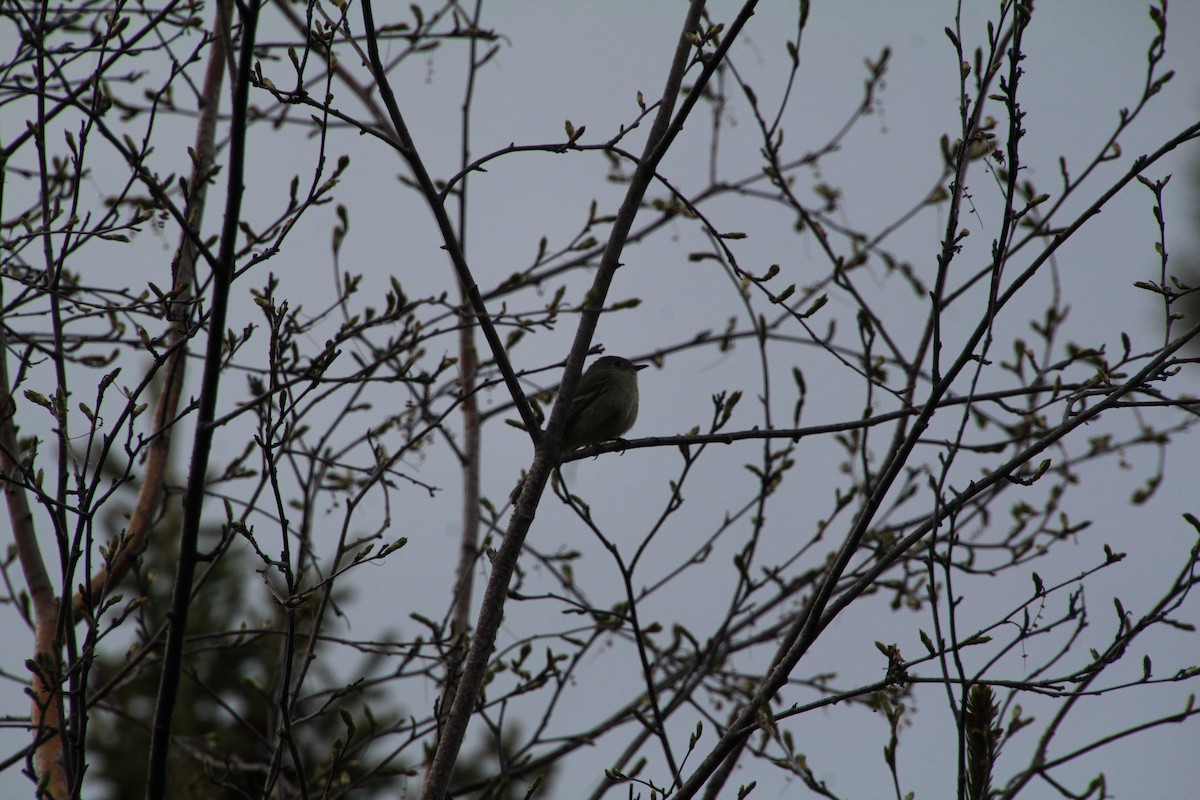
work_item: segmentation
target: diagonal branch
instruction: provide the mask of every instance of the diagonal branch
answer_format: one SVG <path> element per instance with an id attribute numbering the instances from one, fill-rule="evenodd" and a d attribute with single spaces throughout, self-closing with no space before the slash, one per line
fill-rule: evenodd
<path id="1" fill-rule="evenodd" d="M 364 0 L 362 7 L 371 69 L 398 139 L 398 149 L 408 165 L 435 218 L 445 248 L 450 258 L 463 293 L 468 299 L 476 322 L 482 330 L 506 385 L 528 430 L 539 431 L 534 414 L 520 386 L 507 354 L 468 265 L 453 224 L 441 200 L 436 186 L 421 159 L 387 78 L 379 51 L 377 30 L 370 0 Z"/>
<path id="2" fill-rule="evenodd" d="M 621 252 L 645 193 L 659 164 L 727 49 L 753 13 L 755 2 L 747 2 L 715 54 L 704 61 L 704 68 L 676 118 L 672 116 L 695 45 L 693 37 L 699 29 L 704 0 L 693 0 L 683 27 L 654 122 L 651 127 L 644 150 L 614 223 L 566 364 L 564 378 L 545 434 L 538 446 L 506 535 L 492 561 L 492 571 L 458 690 L 443 727 L 422 793 L 422 800 L 441 800 L 447 792 L 452 770 L 486 674 L 486 668 L 503 615 L 503 608 L 510 580 L 546 481 L 558 457 L 559 437 L 604 300 L 620 261 Z"/>
<path id="3" fill-rule="evenodd" d="M 136 501 L 124 534 L 116 550 L 72 601 L 72 615 L 77 622 L 101 601 L 121 579 L 144 549 L 160 497 L 170 450 L 171 429 L 177 413 L 186 371 L 190 310 L 195 296 L 199 233 L 201 229 L 210 174 L 215 162 L 215 142 L 228 39 L 232 0 L 224 0 L 217 8 L 201 102 L 195 149 L 196 156 L 184 218 L 186 230 L 182 233 L 173 271 L 172 297 L 166 355 L 161 368 L 165 379 L 152 417 L 148 455 Z"/>
<path id="4" fill-rule="evenodd" d="M 183 651 L 195 572 L 199 558 L 197 547 L 206 487 L 207 469 L 213 441 L 215 412 L 220 381 L 224 338 L 244 190 L 248 98 L 252 77 L 259 5 L 253 1 L 243 6 L 238 72 L 234 88 L 230 129 L 230 157 L 225 211 L 218 258 L 213 270 L 213 297 L 190 469 L 184 501 L 177 566 L 165 649 L 152 731 L 146 789 L 147 800 L 157 800 L 166 796 L 172 721 L 181 678 Z"/>

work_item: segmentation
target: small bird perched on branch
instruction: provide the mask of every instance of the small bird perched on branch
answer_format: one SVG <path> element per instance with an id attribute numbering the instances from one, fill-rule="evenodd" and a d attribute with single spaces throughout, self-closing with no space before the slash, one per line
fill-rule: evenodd
<path id="1" fill-rule="evenodd" d="M 603 356 L 594 361 L 582 376 L 568 412 L 560 450 L 565 453 L 578 448 L 618 438 L 632 427 L 637 418 L 639 403 L 637 372 L 649 365 L 636 364 L 625 358 L 617 356 Z M 509 497 L 514 505 L 524 483 L 523 478 Z"/>

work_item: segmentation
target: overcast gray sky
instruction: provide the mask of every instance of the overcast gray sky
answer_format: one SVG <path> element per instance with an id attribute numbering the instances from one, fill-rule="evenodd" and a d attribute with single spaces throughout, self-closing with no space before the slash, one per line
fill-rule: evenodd
<path id="1" fill-rule="evenodd" d="M 942 162 L 938 139 L 957 127 L 955 55 L 942 29 L 953 24 L 954 2 L 817 2 L 805 33 L 798 79 L 784 124 L 793 155 L 821 145 L 838 130 L 860 101 L 866 60 L 891 47 L 889 72 L 875 109 L 811 177 L 841 189 L 840 217 L 849 226 L 873 232 L 897 218 L 935 184 Z M 505 36 L 477 87 L 472 152 L 478 156 L 512 143 L 561 142 L 564 119 L 588 128 L 582 143 L 604 142 L 636 114 L 636 95 L 660 92 L 685 5 L 676 1 L 585 3 L 503 2 L 486 3 L 483 24 Z M 1054 195 L 1060 154 L 1080 168 L 1110 134 L 1119 110 L 1138 101 L 1152 26 L 1142 1 L 1041 0 L 1026 45 L 1024 160 L 1031 180 Z M 1196 535 L 1179 516 L 1197 509 L 1195 487 L 1200 451 L 1192 434 L 1171 448 L 1164 487 L 1147 506 L 1131 508 L 1127 497 L 1150 467 L 1136 454 L 1129 472 L 1112 466 L 1085 472 L 1094 487 L 1071 500 L 1072 515 L 1098 522 L 1040 571 L 1047 584 L 1070 577 L 1095 562 L 1103 542 L 1131 553 L 1126 562 L 1088 584 L 1088 600 L 1097 618 L 1113 607 L 1105 593 L 1119 593 L 1127 607 L 1142 612 L 1165 575 L 1161 558 L 1180 558 Z M 625 186 L 605 182 L 607 162 L 600 154 L 506 156 L 471 178 L 468 258 L 484 288 L 531 262 L 541 235 L 560 247 L 578 230 L 593 200 L 603 214 L 614 212 Z M 714 269 L 686 260 L 706 244 L 697 227 L 678 219 L 645 243 L 628 248 L 608 299 L 643 298 L 639 308 L 602 318 L 595 340 L 610 353 L 641 358 L 740 313 L 733 287 Z M 427 210 L 396 179 L 404 165 L 377 141 L 343 132 L 331 138 L 330 151 L 352 156 L 344 194 L 353 228 L 340 256 L 343 271 L 364 273 L 367 291 L 382 292 L 394 274 L 413 298 L 454 286 Z M 1160 329 L 1157 301 L 1131 284 L 1155 275 L 1150 194 L 1137 186 L 1126 191 L 1060 255 L 1059 276 L 1071 306 L 1067 338 L 1117 347 L 1121 332 L 1151 343 Z M 368 638 L 373 626 L 411 637 L 410 610 L 440 617 L 450 594 L 448 579 L 418 565 L 453 563 L 459 525 L 457 480 L 449 453 L 435 451 L 407 467 L 446 489 L 434 502 L 400 492 L 399 534 L 411 539 L 401 558 L 355 573 L 356 637 Z M 758 386 L 757 361 L 705 351 L 683 354 L 641 374 L 642 410 L 629 438 L 677 434 L 708 421 L 713 393 Z M 667 448 L 614 454 L 567 467 L 573 491 L 587 497 L 600 524 L 621 544 L 635 545 L 662 506 L 679 454 Z M 892 792 L 881 757 L 887 726 L 866 712 L 831 709 L 796 723 L 797 747 L 840 797 L 882 797 Z M 1123 141 L 1123 156 L 1072 207 L 1078 212 L 1139 154 L 1156 147 L 1200 114 L 1200 2 L 1177 2 L 1170 7 L 1166 67 L 1177 75 Z M 1074 768 L 1077 781 L 1104 769 L 1115 797 L 1184 798 L 1199 781 L 1196 726 L 1162 728 L 1109 748 Z M 426 163 L 437 178 L 456 172 L 463 56 L 452 44 L 396 77 L 396 90 Z M 804 672 L 837 671 L 845 688 L 879 678 L 883 666 L 874 641 L 896 642 L 907 655 L 921 652 L 916 629 L 929 627 L 927 616 L 888 614 L 879 601 L 850 608 L 805 662 Z M 778 211 L 731 199 L 705 209 L 721 229 L 750 235 L 736 246 L 744 268 L 759 274 L 778 262 L 788 282 L 804 283 L 826 266 L 813 240 L 789 235 Z M 696 543 L 685 538 L 753 491 L 754 477 L 742 468 L 761 445 L 745 442 L 701 463 L 689 484 L 689 506 L 657 541 L 664 572 Z M 922 798 L 951 796 L 955 737 L 942 690 L 929 687 L 917 693 L 918 715 L 901 738 L 902 787 Z M 270 264 L 292 305 L 322 306 L 333 292 L 329 238 L 334 213 L 327 207 L 306 220 Z M 795 3 L 763 3 L 733 50 L 732 60 L 768 108 L 782 92 Z M 774 508 L 766 552 L 808 532 L 827 510 L 838 479 L 833 451 L 816 446 L 799 450 L 798 473 Z M 293 174 L 312 170 L 314 141 L 261 126 L 251 136 L 248 216 L 271 217 Z M 805 368 L 809 388 L 805 425 L 844 420 L 861 412 L 859 381 L 814 347 L 777 352 L 773 367 L 785 385 L 792 365 Z M 548 495 L 530 534 L 540 549 L 579 548 L 590 571 L 579 578 L 599 607 L 622 599 L 612 565 L 571 515 Z M 706 606 L 703 587 L 729 581 L 727 553 L 647 606 L 658 619 L 700 629 L 720 609 Z M 1177 708 L 1185 692 L 1137 690 L 1096 700 L 1071 720 L 1081 738 L 1112 726 L 1114 718 L 1144 719 Z M 1198 247 L 1187 172 L 1200 162 L 1194 145 L 1152 169 L 1152 178 L 1176 173 L 1168 191 L 1168 249 L 1176 254 Z M 532 454 L 526 437 L 506 425 L 490 424 L 484 441 L 484 491 L 499 504 Z M 661 169 L 688 194 L 708 184 L 709 116 L 700 108 Z M 929 208 L 888 241 L 927 278 L 933 275 L 945 211 Z M 760 172 L 753 123 L 744 107 L 732 107 L 717 169 L 724 180 Z M 972 175 L 977 202 L 962 263 L 984 264 L 999 212 L 991 179 L 981 168 Z M 577 701 L 581 716 L 599 712 L 587 702 L 626 685 L 622 671 L 635 669 L 631 651 L 615 651 L 589 665 Z M 984 623 L 1028 593 L 1028 574 L 971 588 L 961 614 Z M 519 370 L 564 358 L 575 328 L 562 324 L 530 337 L 512 356 Z M 600 746 L 577 756 L 555 796 L 574 780 L 591 790 L 614 751 Z M 556 610 L 510 607 L 502 638 L 562 625 Z M 792 797 L 802 789 L 748 760 L 733 784 L 760 780 L 755 797 Z M 176 234 L 145 234 L 130 272 L 158 269 Z M 974 48 L 996 3 L 968 0 L 962 13 L 966 45 Z M 21 675 L 29 650 L 24 629 L 8 629 L 3 668 Z M 1163 666 L 1196 661 L 1194 643 L 1162 638 Z M 179 140 L 160 144 L 162 164 L 183 168 L 190 136 L 182 126 Z M 0 795 L 27 796 L 28 781 L 11 769 L 0 775 Z M 24 696 L 11 687 L 0 700 L 4 714 L 27 714 Z M 731 428 L 759 424 L 753 396 L 746 396 Z M 259 273 L 242 286 L 238 313 L 250 318 L 249 288 L 263 283 Z M 1042 308 L 1048 285 L 1032 285 L 1029 309 Z M 717 1 L 711 16 L 724 22 L 736 5 Z M 900 314 L 891 323 L 904 334 L 921 324 Z M 653 547 L 641 581 L 657 580 Z M 1014 673 L 1040 654 L 1014 654 Z M 485 404 L 504 403 L 502 388 L 485 394 Z M 16 747 L 12 733 L 0 732 L 5 754 Z M 696 719 L 680 718 L 677 728 L 683 738 Z M 5 115 L 6 136 L 24 124 Z M 0 26 L 0 47 L 11 41 L 12 28 Z M 804 200 L 815 200 L 810 184 L 799 186 Z M 267 32 L 285 33 L 270 14 Z M 776 411 L 786 425 L 790 400 Z M 389 398 L 375 395 L 381 418 Z M 1184 618 L 1200 622 L 1194 603 Z"/>

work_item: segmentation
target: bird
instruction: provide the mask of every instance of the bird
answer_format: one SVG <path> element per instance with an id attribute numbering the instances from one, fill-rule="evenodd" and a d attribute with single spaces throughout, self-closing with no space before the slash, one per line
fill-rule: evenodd
<path id="1" fill-rule="evenodd" d="M 602 356 L 594 361 L 582 375 L 568 412 L 561 443 L 561 452 L 565 453 L 590 445 L 618 438 L 632 428 L 637 418 L 639 403 L 637 373 L 648 365 L 634 363 L 627 358 L 616 356 Z M 522 478 L 509 497 L 514 504 L 525 482 Z"/>
<path id="2" fill-rule="evenodd" d="M 646 367 L 619 356 L 603 356 L 594 361 L 581 378 L 567 415 L 561 446 L 563 452 L 617 438 L 627 432 L 636 422 L 639 404 L 637 372 Z"/>

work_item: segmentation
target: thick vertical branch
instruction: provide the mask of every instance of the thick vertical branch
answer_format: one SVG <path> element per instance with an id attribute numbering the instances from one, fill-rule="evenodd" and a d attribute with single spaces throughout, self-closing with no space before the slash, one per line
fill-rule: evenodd
<path id="1" fill-rule="evenodd" d="M 0 478 L 3 482 L 6 504 L 19 559 L 34 612 L 35 639 L 34 662 L 37 666 L 32 679 L 33 698 L 31 720 L 35 738 L 34 766 L 37 774 L 48 778 L 46 796 L 67 797 L 67 782 L 62 757 L 62 745 L 58 730 L 61 719 L 56 679 L 59 647 L 54 635 L 58 616 L 58 606 L 39 546 L 27 495 L 23 487 L 25 482 L 14 420 L 16 405 L 9 392 L 11 385 L 8 369 L 8 345 L 5 326 L 0 326 Z M 0 287 L 0 304 L 4 297 Z"/>
<path id="2" fill-rule="evenodd" d="M 480 521 L 481 420 L 476 390 L 478 359 L 474 325 L 464 324 L 459 328 L 459 390 L 462 401 L 463 444 L 460 459 L 462 471 L 462 522 L 451 609 L 451 649 L 446 664 L 446 674 L 438 709 L 443 714 L 454 697 L 470 625 L 475 565 L 477 556 Z M 471 129 L 470 125 L 475 83 L 479 67 L 476 37 L 469 40 L 467 84 L 462 107 L 461 155 L 460 164 L 465 173 L 470 163 Z M 466 246 L 469 175 L 465 174 L 456 195 L 459 203 L 458 238 L 465 255 Z M 470 299 L 465 286 L 459 281 L 461 309 L 470 309 Z M 483 0 L 477 0 L 471 23 L 472 28 L 478 29 Z"/>
<path id="3" fill-rule="evenodd" d="M 33 766 L 38 783 L 38 796 L 65 800 L 69 795 L 70 779 L 64 747 L 64 711 L 61 684 L 62 652 L 58 632 L 60 606 L 36 540 L 31 514 L 24 493 L 6 481 L 11 490 L 8 499 L 23 569 L 33 608 L 35 643 L 33 663 L 31 723 L 35 739 Z M 39 46 L 34 64 L 38 92 L 36 122 L 29 127 L 33 129 L 39 180 L 42 231 L 40 237 L 51 318 L 53 322 L 52 357 L 57 389 L 45 407 L 54 415 L 59 451 L 65 455 L 70 445 L 67 412 L 68 393 L 61 305 L 62 263 L 55 258 L 51 233 L 52 212 L 46 137 L 48 120 L 46 102 L 48 93 L 47 52 Z M 61 554 L 65 559 L 66 502 L 69 462 L 64 456 L 58 466 L 54 506 L 51 510 Z M 6 419 L 4 448 L 14 462 L 20 457 L 11 417 L 11 398 L 6 398 L 0 416 Z M 47 7 L 43 5 L 34 26 L 35 35 L 44 39 Z M 11 473 L 15 479 L 20 468 L 13 462 Z M 4 464 L 6 476 L 10 474 L 9 463 Z"/>
<path id="4" fill-rule="evenodd" d="M 22 568 L 32 603 L 35 634 L 32 723 L 35 733 L 32 763 L 42 797 L 67 797 L 80 776 L 70 776 L 60 731 L 65 719 L 60 684 L 63 639 L 71 640 L 69 626 L 115 582 L 139 552 L 161 482 L 166 445 L 158 440 L 152 447 L 145 482 L 123 547 L 71 602 L 61 602 L 54 592 L 38 545 L 25 486 L 31 478 L 23 467 L 14 418 L 15 410 L 5 354 L 0 360 L 0 467 L 4 477 L 6 498 Z M 33 139 L 39 163 L 41 218 L 46 226 L 55 216 L 49 207 L 53 193 L 46 182 L 47 156 L 46 127 L 50 121 L 68 108 L 81 108 L 98 120 L 101 94 L 100 79 L 124 51 L 102 58 L 88 80 L 79 81 L 52 105 L 48 105 L 50 76 L 62 77 L 48 49 L 47 36 L 53 25 L 45 19 L 49 7 L 43 4 L 36 14 L 26 15 L 27 24 L 38 33 L 29 40 L 36 43 L 35 71 L 40 89 L 36 94 L 36 121 L 6 147 L 1 157 L 6 161 L 28 139 Z M 50 238 L 43 238 L 54 336 L 53 357 L 58 387 L 49 409 L 58 420 L 60 460 L 55 517 L 60 537 L 65 533 L 67 506 L 65 496 L 70 445 L 66 429 L 67 379 L 59 285 L 65 255 L 55 256 Z M 161 430 L 175 413 L 182 377 L 176 368 L 183 360 L 177 351 L 167 359 L 168 378 L 155 415 L 155 430 Z M 157 19 L 123 41 L 128 47 L 154 29 Z M 7 355 L 7 332 L 0 334 L 0 345 Z M 83 103 L 83 96 L 92 93 L 91 105 Z M 60 539 L 60 548 L 69 546 Z"/>
<path id="5" fill-rule="evenodd" d="M 247 111 L 258 10 L 257 2 L 245 4 L 242 19 L 242 37 L 233 97 L 230 136 L 230 157 L 225 214 L 217 262 L 214 266 L 212 303 L 198 414 L 187 487 L 184 501 L 179 553 L 165 651 L 152 732 L 146 791 L 148 800 L 165 797 L 167 788 L 167 764 L 170 747 L 172 719 L 181 676 L 183 651 L 191 594 L 197 562 L 197 546 L 205 493 L 207 470 L 214 432 L 213 424 L 219 387 L 225 328 L 244 188 Z"/>

